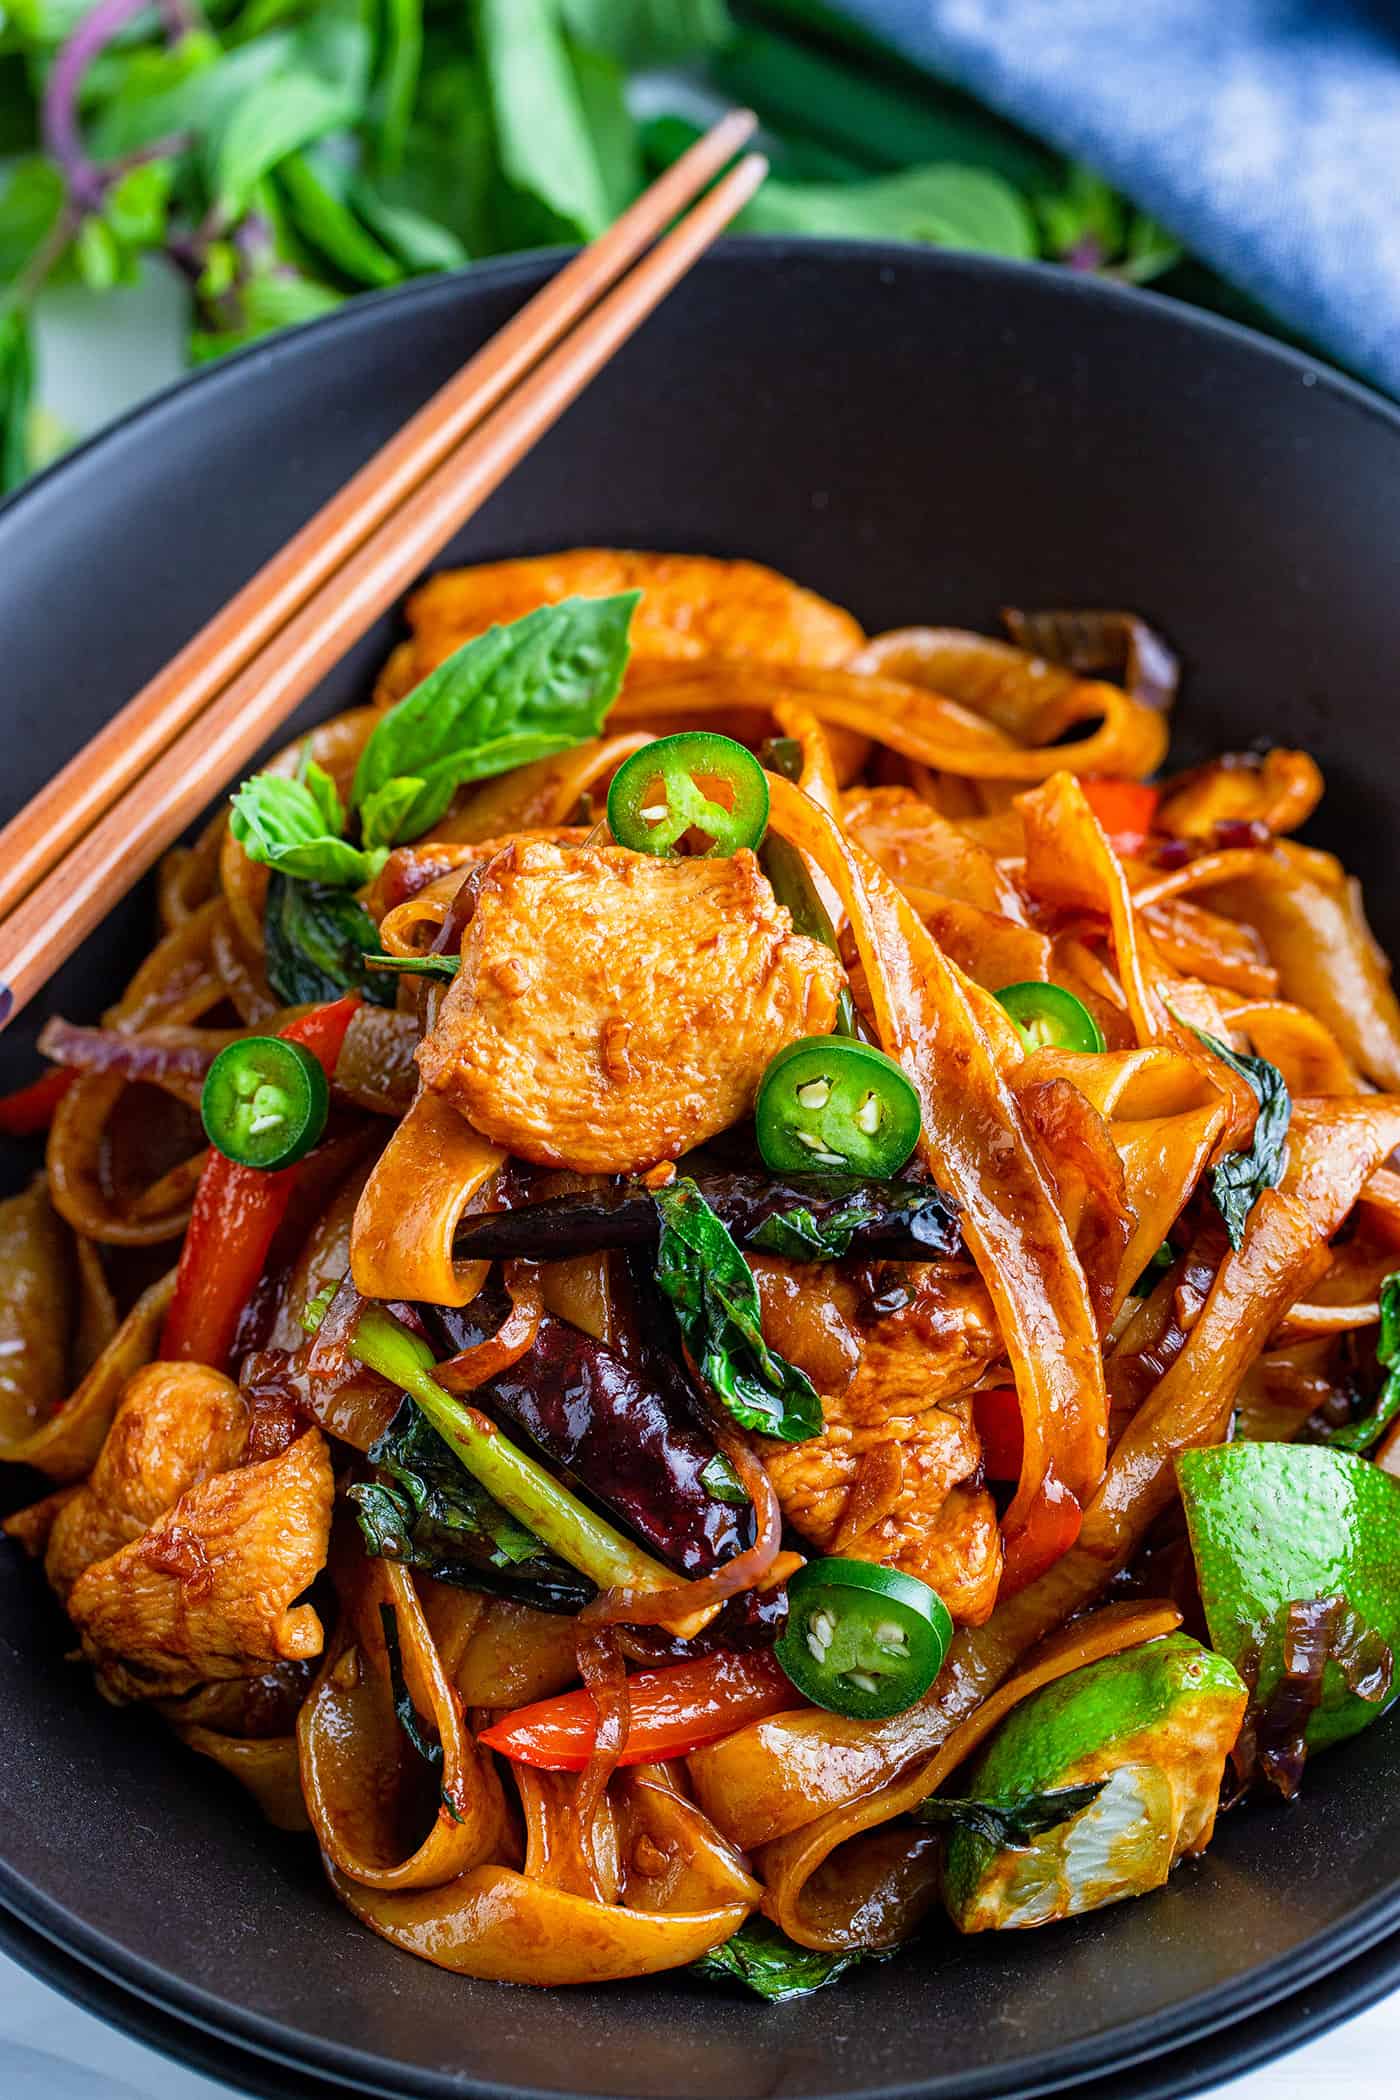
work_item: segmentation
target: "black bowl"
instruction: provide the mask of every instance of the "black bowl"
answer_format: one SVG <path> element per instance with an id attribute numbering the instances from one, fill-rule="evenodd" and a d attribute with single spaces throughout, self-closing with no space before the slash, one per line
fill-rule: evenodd
<path id="1" fill-rule="evenodd" d="M 851 605 L 871 628 L 924 619 L 992 627 L 1001 603 L 1132 605 L 1161 626 L 1183 653 L 1187 677 L 1176 748 L 1189 756 L 1263 739 L 1308 746 L 1330 785 L 1317 833 L 1365 878 L 1381 937 L 1400 942 L 1400 903 L 1391 877 L 1400 767 L 1377 704 L 1400 653 L 1400 605 L 1391 574 L 1400 533 L 1400 415 L 1300 358 L 1178 307 L 1055 274 L 905 250 L 743 242 L 704 263 L 450 550 L 466 560 L 592 541 L 750 554 Z M 373 2092 L 745 2096 L 1026 2094 L 1113 2073 L 1247 2019 L 1280 2045 L 1306 2028 L 1320 1979 L 1400 1928 L 1400 1730 L 1387 1720 L 1319 1765 L 1301 1803 L 1229 1816 L 1210 1852 L 1155 1896 L 1045 1932 L 959 1942 L 945 1935 L 802 2004 L 768 2010 L 680 1979 L 544 1996 L 456 1979 L 390 1951 L 334 1905 L 308 1846 L 272 1835 L 213 1770 L 188 1758 L 146 1718 L 108 1712 L 69 1664 L 62 1623 L 17 1561 L 0 1594 L 0 1896 L 25 1926 L 113 1984 L 234 2047 Z M 523 260 L 369 300 L 186 384 L 68 461 L 0 514 L 0 615 L 6 760 L 0 816 L 17 806 L 539 282 L 547 264 Z M 138 896 L 59 977 L 48 1004 L 86 1017 L 112 996 L 142 946 L 150 904 Z M 387 621 L 328 678 L 309 715 L 360 697 L 393 632 Z M 0 1042 L 0 1085 L 25 1077 L 33 1015 Z"/>

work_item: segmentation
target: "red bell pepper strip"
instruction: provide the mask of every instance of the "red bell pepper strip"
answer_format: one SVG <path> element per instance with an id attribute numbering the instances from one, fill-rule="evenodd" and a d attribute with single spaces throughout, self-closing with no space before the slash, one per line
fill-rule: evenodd
<path id="1" fill-rule="evenodd" d="M 1147 784 L 1117 777 L 1082 778 L 1080 787 L 1119 856 L 1130 856 L 1140 853 L 1153 826 L 1159 799 L 1159 790 Z"/>
<path id="2" fill-rule="evenodd" d="M 159 1354 L 163 1360 L 194 1360 L 222 1370 L 226 1367 L 241 1314 L 263 1272 L 275 1234 L 284 1217 L 301 1172 L 301 1164 L 271 1172 L 244 1167 L 212 1150 L 197 1187 L 190 1224 L 183 1244 L 173 1299 L 165 1322 Z M 331 1077 L 350 1023 L 361 1002 L 357 993 L 313 1009 L 288 1024 L 279 1034 L 308 1048 Z"/>
<path id="3" fill-rule="evenodd" d="M 0 1133 L 17 1138 L 34 1135 L 49 1128 L 57 1107 L 78 1076 L 75 1071 L 55 1067 L 38 1080 L 20 1090 L 0 1097 Z"/>
<path id="4" fill-rule="evenodd" d="M 631 1675 L 628 1679 L 630 1727 L 619 1761 L 625 1766 L 680 1756 L 756 1720 L 800 1706 L 802 1700 L 769 1651 L 740 1654 L 720 1653 L 704 1659 Z M 519 1763 L 543 1769 L 579 1771 L 585 1768 L 594 1745 L 597 1712 L 590 1692 L 579 1690 L 515 1710 L 481 1733 L 479 1742 Z"/>
<path id="5" fill-rule="evenodd" d="M 1005 1559 L 997 1598 L 1005 1600 L 1043 1574 L 1076 1543 L 1084 1516 L 1077 1498 L 1051 1475 L 1047 1474 L 1031 1507 L 1025 1525 L 1016 1535 L 1005 1537 Z"/>
<path id="6" fill-rule="evenodd" d="M 975 1392 L 973 1396 L 974 1423 L 981 1443 L 983 1466 L 987 1478 L 1001 1482 L 1019 1481 L 1023 1459 L 1023 1436 L 1019 1398 L 1014 1386 L 1004 1386 Z"/>

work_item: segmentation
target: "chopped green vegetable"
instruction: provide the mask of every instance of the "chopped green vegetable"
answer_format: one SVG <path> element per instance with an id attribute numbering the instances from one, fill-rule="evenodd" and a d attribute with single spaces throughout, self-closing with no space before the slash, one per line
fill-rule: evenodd
<path id="1" fill-rule="evenodd" d="M 411 1396 L 445 1445 L 497 1503 L 553 1552 L 600 1587 L 668 1588 L 676 1579 L 603 1518 L 584 1505 L 511 1440 L 437 1382 L 431 1348 L 376 1304 L 367 1304 L 348 1344 L 350 1354 Z"/>
<path id="2" fill-rule="evenodd" d="M 887 1224 L 901 1217 L 913 1220 L 937 1201 L 926 1183 L 858 1183 L 832 1208 L 824 1210 L 820 1216 L 810 1207 L 797 1203 L 773 1211 L 744 1239 L 747 1246 L 798 1261 L 840 1260 L 849 1252 L 855 1232 L 869 1224 Z"/>
<path id="3" fill-rule="evenodd" d="M 619 689 L 628 658 L 630 621 L 640 594 L 634 591 L 600 599 L 573 598 L 540 608 L 508 626 L 498 626 L 464 644 L 378 722 L 363 750 L 356 773 L 351 799 L 360 811 L 375 810 L 380 837 L 386 834 L 384 791 L 394 788 L 395 802 L 391 838 L 409 838 L 423 834 L 445 811 L 457 787 L 560 752 L 598 734 Z M 418 783 L 411 798 L 401 784 Z"/>
<path id="4" fill-rule="evenodd" d="M 395 973 L 403 975 L 414 975 L 450 981 L 459 973 L 461 965 L 460 956 L 433 954 L 401 956 L 367 952 L 363 958 L 366 968 L 373 973 Z"/>
<path id="5" fill-rule="evenodd" d="M 1191 1032 L 1249 1085 L 1260 1105 L 1250 1148 L 1227 1155 L 1211 1172 L 1212 1195 L 1226 1226 L 1231 1245 L 1237 1250 L 1242 1243 L 1246 1222 L 1255 1200 L 1265 1189 L 1277 1186 L 1284 1172 L 1286 1139 L 1291 1118 L 1291 1099 L 1282 1073 L 1270 1062 L 1253 1056 L 1240 1056 L 1220 1040 L 1197 1028 Z"/>
<path id="6" fill-rule="evenodd" d="M 662 1228 L 656 1261 L 657 1282 L 673 1307 L 686 1347 L 700 1375 L 740 1425 L 793 1443 L 821 1433 L 821 1402 L 808 1376 L 770 1349 L 763 1338 L 759 1300 L 754 1276 L 730 1233 L 692 1181 L 682 1178 L 653 1193 Z"/>
<path id="7" fill-rule="evenodd" d="M 763 1161 L 775 1175 L 827 1169 L 879 1178 L 896 1174 L 911 1157 L 920 1135 L 922 1111 L 917 1090 L 899 1065 L 878 1048 L 847 1036 L 805 1037 L 777 1054 L 764 1072 L 755 1106 L 755 1130 Z"/>
<path id="8" fill-rule="evenodd" d="M 1105 1051 L 1105 1039 L 1092 1013 L 1075 995 L 1056 983 L 1029 981 L 1004 986 L 995 997 L 1009 1015 L 1027 1049 L 1053 1048 L 1095 1054 Z"/>
<path id="9" fill-rule="evenodd" d="M 925 1583 L 894 1568 L 843 1556 L 809 1561 L 788 1582 L 789 1615 L 774 1649 L 778 1662 L 800 1692 L 826 1710 L 864 1720 L 881 1719 L 908 1709 L 928 1691 L 940 1671 L 953 1635 L 952 1620 L 940 1596 Z"/>
<path id="10" fill-rule="evenodd" d="M 329 1085 L 323 1065 L 299 1042 L 275 1036 L 251 1036 L 225 1046 L 213 1060 L 202 1088 L 201 1115 L 206 1135 L 217 1150 L 236 1163 L 266 1171 L 284 1168 L 302 1159 L 319 1141 L 329 1113 Z"/>
<path id="11" fill-rule="evenodd" d="M 506 1595 L 544 1610 L 574 1613 L 594 1594 L 593 1585 L 544 1548 L 537 1536 L 499 1505 L 453 1455 L 413 1400 L 406 1397 L 393 1422 L 367 1454 L 381 1477 L 349 1488 L 367 1551 L 373 1556 L 395 1559 L 452 1585 Z"/>
<path id="12" fill-rule="evenodd" d="M 690 1974 L 712 1981 L 738 1983 L 769 2003 L 782 2003 L 810 1996 L 865 1960 L 881 1958 L 858 1952 L 828 1952 L 797 1946 L 766 1918 L 754 1915 L 730 1939 L 690 1965 Z"/>
<path id="13" fill-rule="evenodd" d="M 768 823 L 769 793 L 763 769 L 752 753 L 733 739 L 708 732 L 687 731 L 659 738 L 628 757 L 614 775 L 607 798 L 608 825 L 616 842 L 632 851 L 662 856 L 673 854 L 692 830 L 707 838 L 706 857 L 730 857 L 742 849 L 758 847 Z"/>

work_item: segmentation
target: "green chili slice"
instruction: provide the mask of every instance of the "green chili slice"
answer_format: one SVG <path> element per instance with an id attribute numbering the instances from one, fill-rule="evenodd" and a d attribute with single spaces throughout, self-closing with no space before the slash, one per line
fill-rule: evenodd
<path id="1" fill-rule="evenodd" d="M 212 1146 L 235 1163 L 263 1170 L 283 1168 L 301 1159 L 315 1146 L 326 1124 L 330 1092 L 326 1075 L 318 1060 L 298 1042 L 278 1037 L 256 1036 L 228 1045 L 216 1056 L 205 1079 L 201 1100 L 202 1123 Z"/>
<path id="2" fill-rule="evenodd" d="M 756 1134 L 764 1163 L 777 1174 L 829 1169 L 882 1179 L 896 1173 L 912 1155 L 921 1129 L 921 1107 L 916 1089 L 898 1064 L 878 1049 L 850 1037 L 822 1036 L 801 1039 L 774 1057 L 761 1080 L 755 1110 Z"/>
<path id="3" fill-rule="evenodd" d="M 788 1584 L 789 1617 L 774 1650 L 781 1668 L 800 1692 L 827 1711 L 862 1719 L 878 1719 L 904 1711 L 924 1695 L 938 1676 L 952 1638 L 952 1620 L 940 1596 L 924 1582 L 894 1569 L 854 1559 L 828 1558 L 808 1563 L 794 1574 Z"/>
<path id="4" fill-rule="evenodd" d="M 743 848 L 757 848 L 768 824 L 769 792 L 763 768 L 753 754 L 732 739 L 708 732 L 682 732 L 658 739 L 627 759 L 614 776 L 607 799 L 607 823 L 617 843 L 631 850 L 662 856 L 675 853 L 686 834 L 694 830 L 708 839 L 704 857 L 730 857 Z"/>
<path id="5" fill-rule="evenodd" d="M 1073 994 L 1058 984 L 1029 981 L 1006 986 L 995 995 L 1008 1013 L 1027 1049 L 1053 1048 L 1092 1053 L 1105 1051 L 1104 1037 L 1091 1011 Z"/>

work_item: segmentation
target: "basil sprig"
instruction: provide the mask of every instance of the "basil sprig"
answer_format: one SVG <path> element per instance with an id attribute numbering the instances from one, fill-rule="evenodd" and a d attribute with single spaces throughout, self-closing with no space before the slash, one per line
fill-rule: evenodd
<path id="1" fill-rule="evenodd" d="M 794 1443 L 819 1434 L 823 1425 L 820 1398 L 807 1375 L 768 1347 L 762 1334 L 760 1302 L 753 1274 L 726 1226 L 690 1180 L 683 1178 L 653 1193 L 662 1228 L 656 1259 L 656 1281 L 672 1305 L 687 1349 L 700 1375 L 740 1426 Z"/>
<path id="2" fill-rule="evenodd" d="M 1286 1139 L 1291 1117 L 1291 1099 L 1281 1071 L 1266 1059 L 1236 1054 L 1229 1046 L 1201 1029 L 1191 1029 L 1198 1039 L 1249 1085 L 1260 1106 L 1249 1148 L 1227 1155 L 1211 1172 L 1212 1194 L 1234 1249 L 1241 1247 L 1248 1215 L 1259 1195 L 1280 1182 L 1284 1171 Z"/>

